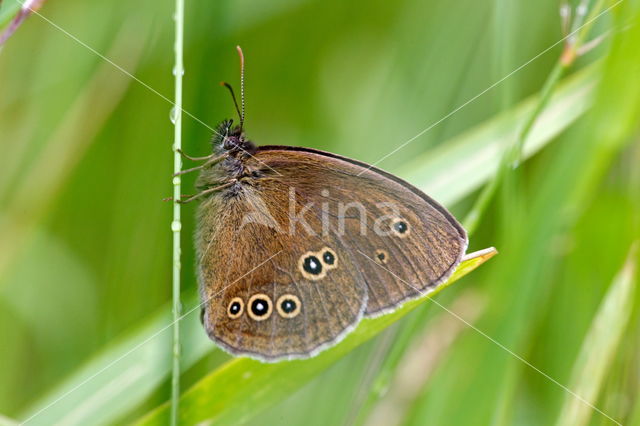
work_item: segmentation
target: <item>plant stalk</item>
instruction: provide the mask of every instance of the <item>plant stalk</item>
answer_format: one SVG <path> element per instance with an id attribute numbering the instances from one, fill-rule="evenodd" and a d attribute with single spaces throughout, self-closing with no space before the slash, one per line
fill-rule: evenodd
<path id="1" fill-rule="evenodd" d="M 181 205 L 178 201 L 181 196 L 181 177 L 176 175 L 173 179 L 173 219 L 171 227 L 173 232 L 173 265 L 172 284 L 173 314 L 173 358 L 171 388 L 171 425 L 176 426 L 178 422 L 180 387 L 180 359 L 181 355 L 180 340 L 180 326 L 179 322 L 181 311 L 180 292 L 181 254 Z M 174 156 L 174 173 L 180 173 L 182 166 L 182 159 L 180 153 L 182 145 L 181 135 L 182 131 L 182 79 L 184 72 L 183 57 L 184 7 L 184 0 L 175 0 L 175 62 L 173 71 L 175 84 L 174 105 L 170 113 L 174 128 L 174 142 L 173 146 Z"/>

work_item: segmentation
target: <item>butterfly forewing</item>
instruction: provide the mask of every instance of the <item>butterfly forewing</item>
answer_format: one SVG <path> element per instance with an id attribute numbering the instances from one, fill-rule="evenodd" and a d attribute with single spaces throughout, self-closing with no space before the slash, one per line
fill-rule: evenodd
<path id="1" fill-rule="evenodd" d="M 418 189 L 394 176 L 360 162 L 332 154 L 304 148 L 276 147 L 261 147 L 256 156 L 256 162 L 261 162 L 263 173 L 291 190 L 297 184 L 296 193 L 303 193 L 308 211 L 304 217 L 320 217 L 324 224 L 324 236 L 330 235 L 337 239 L 346 252 L 351 253 L 368 290 L 367 315 L 371 316 L 391 311 L 404 301 L 420 296 L 448 278 L 459 262 L 467 247 L 467 237 L 464 230 L 448 211 Z"/>

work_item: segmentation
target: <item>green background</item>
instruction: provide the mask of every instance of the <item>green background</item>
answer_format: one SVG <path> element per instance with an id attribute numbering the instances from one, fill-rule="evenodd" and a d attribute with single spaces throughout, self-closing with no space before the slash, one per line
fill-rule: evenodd
<path id="1" fill-rule="evenodd" d="M 303 380 L 294 367 L 281 371 L 294 385 L 260 397 L 260 404 L 243 406 L 226 417 L 228 423 L 289 424 L 411 424 L 462 425 L 615 424 L 578 400 L 578 413 L 571 411 L 577 399 L 552 381 L 559 382 L 623 424 L 640 424 L 640 339 L 637 313 L 640 301 L 633 278 L 615 280 L 640 233 L 640 146 L 638 139 L 640 92 L 640 27 L 638 1 L 585 2 L 590 8 L 615 6 L 596 20 L 588 38 L 604 37 L 599 45 L 577 60 L 564 78 L 578 81 L 563 100 L 580 99 L 570 109 L 562 102 L 542 120 L 538 132 L 550 129 L 542 149 L 516 169 L 507 171 L 471 236 L 470 251 L 495 245 L 501 254 L 435 298 L 448 311 L 428 301 L 373 339 Z M 49 1 L 23 24 L 0 52 L 0 412 L 8 418 L 26 420 L 44 400 L 55 401 L 59 411 L 68 410 L 60 384 L 77 376 L 128 377 L 139 388 L 134 392 L 114 381 L 110 392 L 89 382 L 73 394 L 96 409 L 87 413 L 91 423 L 131 422 L 169 399 L 170 339 L 152 349 L 166 357 L 143 378 L 116 365 L 98 371 L 117 358 L 113 350 L 150 331 L 166 311 L 171 292 L 171 206 L 160 201 L 171 194 L 173 128 L 169 118 L 173 91 L 173 6 L 172 2 Z M 218 84 L 222 79 L 238 86 L 237 43 L 246 55 L 247 136 L 258 144 L 300 145 L 322 149 L 374 163 L 425 129 L 429 130 L 377 165 L 404 177 L 444 202 L 461 221 L 472 208 L 499 157 L 476 155 L 494 140 L 486 126 L 509 130 L 496 147 L 512 145 L 527 116 L 519 113 L 521 102 L 539 92 L 564 49 L 558 1 L 519 2 L 502 0 L 389 1 L 242 1 L 186 2 L 184 100 L 184 118 L 183 147 L 190 155 L 208 155 L 212 126 L 235 113 L 230 98 Z M 218 369 L 229 357 L 211 346 L 196 352 L 187 337 L 182 350 L 200 354 L 185 364 L 184 390 Z M 192 234 L 194 205 L 183 208 L 183 286 L 189 295 L 195 286 Z M 449 168 L 455 182 L 432 190 L 430 175 Z M 4 27 L 16 9 L 15 0 L 4 0 L 0 7 L 0 24 Z M 52 406 L 32 420 L 44 424 L 54 421 Z M 191 192 L 194 176 L 183 178 L 184 193 Z M 551 93 L 561 93 L 571 81 L 563 80 Z M 130 357 L 151 349 L 142 344 Z M 185 311 L 196 305 L 187 295 Z"/>

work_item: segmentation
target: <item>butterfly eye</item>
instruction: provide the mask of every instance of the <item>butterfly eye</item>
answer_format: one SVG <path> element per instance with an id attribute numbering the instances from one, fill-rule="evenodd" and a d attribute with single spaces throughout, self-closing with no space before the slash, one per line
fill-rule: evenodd
<path id="1" fill-rule="evenodd" d="M 319 252 L 322 253 L 322 261 L 327 270 L 334 269 L 337 267 L 337 256 L 335 252 L 331 249 L 327 247 L 325 247 Z"/>
<path id="2" fill-rule="evenodd" d="M 409 226 L 407 222 L 401 219 L 395 219 L 392 224 L 392 231 L 398 236 L 403 237 L 409 234 Z"/>
<path id="3" fill-rule="evenodd" d="M 231 319 L 235 319 L 241 316 L 243 311 L 244 305 L 242 299 L 238 297 L 234 297 L 231 301 L 228 306 L 227 311 L 228 315 Z"/>
<path id="4" fill-rule="evenodd" d="M 388 254 L 385 250 L 379 249 L 375 251 L 374 258 L 375 261 L 380 264 L 386 264 L 388 261 Z"/>
<path id="5" fill-rule="evenodd" d="M 272 312 L 272 301 L 267 295 L 263 294 L 254 294 L 249 300 L 247 304 L 248 306 L 248 313 L 251 318 L 256 321 L 261 321 L 265 320 L 269 318 Z"/>
<path id="6" fill-rule="evenodd" d="M 301 303 L 298 297 L 290 294 L 287 294 L 280 297 L 277 302 L 276 306 L 279 313 L 281 317 L 286 318 L 292 318 L 296 317 L 299 313 L 301 309 Z"/>
<path id="7" fill-rule="evenodd" d="M 312 280 L 318 280 L 324 278 L 326 271 L 324 271 L 322 262 L 319 258 L 317 253 L 312 252 L 308 252 L 303 255 L 300 259 L 299 263 L 299 267 L 300 271 L 305 278 Z"/>

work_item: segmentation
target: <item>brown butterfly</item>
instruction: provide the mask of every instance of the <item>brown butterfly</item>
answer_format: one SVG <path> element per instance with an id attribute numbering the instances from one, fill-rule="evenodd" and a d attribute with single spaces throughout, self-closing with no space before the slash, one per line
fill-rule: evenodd
<path id="1" fill-rule="evenodd" d="M 230 90 L 240 118 L 240 125 L 234 127 L 230 119 L 218 125 L 211 155 L 193 160 L 205 160 L 204 164 L 185 171 L 201 170 L 196 184 L 200 192 L 179 202 L 201 199 L 197 215 L 196 245 L 203 324 L 210 338 L 228 352 L 269 362 L 313 356 L 342 339 L 361 319 L 391 312 L 406 301 L 419 297 L 445 281 L 458 265 L 467 247 L 466 231 L 447 210 L 412 185 L 386 172 L 356 160 L 309 148 L 282 146 L 256 146 L 244 136 L 244 97 L 240 111 L 230 86 L 224 83 Z"/>

